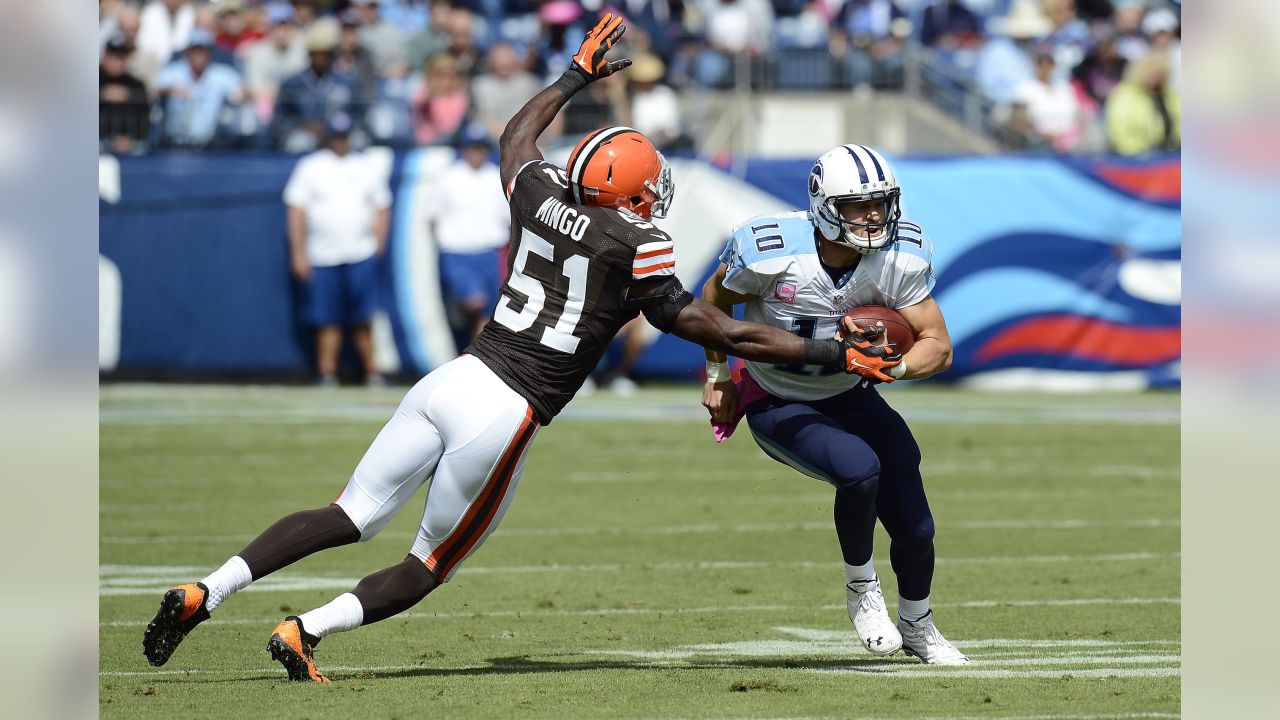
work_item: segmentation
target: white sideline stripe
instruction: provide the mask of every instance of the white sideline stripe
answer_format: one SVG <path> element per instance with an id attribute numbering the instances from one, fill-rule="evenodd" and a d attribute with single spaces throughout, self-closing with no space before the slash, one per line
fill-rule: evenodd
<path id="1" fill-rule="evenodd" d="M 499 537 L 542 537 L 596 535 L 663 535 L 810 531 L 831 531 L 833 527 L 831 522 L 797 522 L 792 523 L 716 524 L 695 524 L 663 526 L 532 528 L 515 528 L 499 530 Z M 1181 527 L 1180 518 L 1147 518 L 1143 519 L 1123 519 L 1114 521 L 1081 519 L 1031 520 L 941 521 L 940 526 L 949 529 L 984 530 L 991 529 L 1020 529 L 1037 530 L 1115 528 L 1166 528 Z M 124 544 L 246 542 L 252 540 L 254 535 L 236 535 L 138 536 L 106 536 L 99 539 L 101 544 Z M 388 537 L 410 537 L 410 533 L 382 533 Z"/>
<path id="2" fill-rule="evenodd" d="M 539 573 L 584 572 L 596 573 L 649 571 L 676 572 L 778 568 L 830 570 L 832 564 L 828 562 L 796 561 L 726 561 L 720 562 L 631 564 L 547 565 L 463 567 L 457 572 L 467 575 L 493 574 L 506 575 Z M 1171 559 L 1179 557 L 1180 553 L 1154 553 L 1144 552 L 1102 555 L 1003 556 L 959 558 L 939 558 L 936 562 L 943 565 L 1028 564 L 1072 562 L 1127 562 Z M 266 578 L 246 590 L 296 590 L 348 588 L 358 582 L 358 578 L 325 577 L 282 577 L 278 579 Z M 134 577 L 112 577 L 103 572 L 99 596 L 157 594 L 170 589 L 172 585 L 140 587 L 144 580 Z M 190 570 L 189 574 L 204 573 L 208 568 Z M 156 580 L 165 577 L 150 573 Z"/>
<path id="3" fill-rule="evenodd" d="M 843 603 L 817 606 L 773 605 L 722 606 L 683 608 L 604 608 L 573 610 L 540 609 L 462 612 L 410 612 L 396 616 L 407 619 L 479 619 L 509 617 L 587 617 L 621 615 L 665 615 L 770 612 L 800 612 L 816 610 L 826 611 L 846 609 Z M 1088 598 L 1053 600 L 990 600 L 949 603 L 931 603 L 933 608 L 950 609 L 981 608 L 1008 606 L 1019 607 L 1053 607 L 1058 606 L 1180 604 L 1179 598 Z M 1006 645 L 1014 647 L 1107 647 L 1117 644 L 1180 644 L 1175 641 L 1119 641 L 1071 640 L 1059 641 L 1009 640 Z M 791 628 L 777 629 L 811 639 L 827 639 L 848 637 L 848 631 L 821 631 Z M 211 625 L 244 625 L 268 623 L 276 617 L 262 619 L 242 618 L 206 621 Z M 147 620 L 112 620 L 98 623 L 102 627 L 144 627 Z M 957 642 L 966 647 L 996 647 L 993 645 L 973 645 Z"/>

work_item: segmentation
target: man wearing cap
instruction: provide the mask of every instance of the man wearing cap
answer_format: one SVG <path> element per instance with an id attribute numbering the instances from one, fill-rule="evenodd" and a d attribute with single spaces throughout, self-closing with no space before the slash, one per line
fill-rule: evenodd
<path id="1" fill-rule="evenodd" d="M 218 140 L 219 123 L 224 108 L 241 102 L 243 98 L 242 82 L 238 73 L 230 66 L 212 62 L 213 34 L 206 29 L 197 27 L 191 33 L 182 58 L 171 63 L 162 70 L 156 81 L 157 96 L 164 104 L 164 143 L 187 147 L 205 147 Z"/>
<path id="2" fill-rule="evenodd" d="M 1052 24 L 1042 11 L 1037 0 L 1014 0 L 1008 15 L 991 21 L 990 25 L 995 34 L 983 48 L 979 55 L 976 70 L 976 77 L 979 88 L 987 98 L 998 104 L 1016 103 L 1018 88 L 1035 77 L 1032 55 L 1032 47 L 1035 41 L 1047 37 L 1052 30 Z"/>
<path id="3" fill-rule="evenodd" d="M 133 51 L 132 45 L 123 36 L 115 35 L 107 41 L 100 63 L 100 93 L 99 97 L 100 147 L 102 151 L 123 154 L 131 152 L 139 145 L 147 141 L 150 127 L 150 108 L 146 86 L 142 81 L 128 72 L 127 66 L 129 57 Z"/>
<path id="4" fill-rule="evenodd" d="M 353 80 L 333 67 L 336 50 L 340 41 L 341 29 L 337 20 L 326 16 L 315 21 L 309 29 L 306 38 L 306 47 L 309 59 L 308 67 L 282 84 L 274 113 L 275 135 L 280 146 L 288 152 L 304 152 L 314 149 L 324 137 L 324 124 L 327 118 L 341 113 L 357 121 L 361 121 L 363 108 L 359 107 Z"/>
<path id="5" fill-rule="evenodd" d="M 483 126 L 474 123 L 463 128 L 460 141 L 461 157 L 440 176 L 428 195 L 427 217 L 439 250 L 439 265 L 442 288 L 454 314 L 461 318 L 468 343 L 483 328 L 494 307 L 501 282 L 500 270 L 504 262 L 503 252 L 510 237 L 510 209 L 504 196 L 498 166 L 491 161 L 492 143 Z"/>
<path id="6" fill-rule="evenodd" d="M 1167 85 L 1176 91 L 1180 88 L 1181 48 L 1180 41 L 1177 34 L 1180 26 L 1179 17 L 1166 7 L 1158 7 L 1147 12 L 1142 21 L 1141 28 L 1150 45 L 1152 54 L 1162 55 L 1168 64 L 1169 70 Z"/>
<path id="7" fill-rule="evenodd" d="M 270 121 L 281 83 L 288 78 L 301 72 L 307 67 L 307 54 L 304 40 L 296 31 L 294 7 L 284 2 L 276 2 L 267 6 L 268 34 L 264 40 L 251 46 L 244 51 L 244 66 L 247 86 L 259 116 L 264 121 Z"/>
<path id="8" fill-rule="evenodd" d="M 302 321 L 316 330 L 316 360 L 320 386 L 335 386 L 343 328 L 351 328 L 352 340 L 363 365 L 366 381 L 373 386 L 383 384 L 374 364 L 370 324 L 378 306 L 378 258 L 384 253 L 389 225 L 391 197 L 386 171 L 364 154 L 351 152 L 350 137 L 354 122 L 347 115 L 335 114 L 326 121 L 326 147 L 303 157 L 293 171 L 284 192 L 292 274 L 302 287 Z"/>
<path id="9" fill-rule="evenodd" d="M 627 124 L 650 138 L 659 149 L 666 151 L 683 142 L 678 99 L 675 92 L 668 86 L 659 82 L 665 74 L 665 66 L 662 60 L 652 53 L 640 52 L 635 55 L 633 65 L 625 76 L 630 94 L 630 105 L 631 121 Z"/>

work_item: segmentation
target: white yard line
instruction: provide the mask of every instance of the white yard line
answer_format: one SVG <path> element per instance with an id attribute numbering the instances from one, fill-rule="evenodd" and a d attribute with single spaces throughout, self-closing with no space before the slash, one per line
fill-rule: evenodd
<path id="1" fill-rule="evenodd" d="M 784 568 L 793 570 L 804 569 L 831 570 L 831 562 L 793 561 L 719 561 L 713 562 L 631 564 L 560 564 L 501 566 L 474 566 L 461 568 L 458 573 L 469 576 L 485 574 L 509 575 L 542 573 L 679 572 L 694 572 Z M 962 565 L 1129 562 L 1169 560 L 1180 557 L 1180 552 L 1162 553 L 1140 552 L 1134 553 L 1087 555 L 1002 556 L 980 557 L 938 558 L 938 565 Z M 100 571 L 100 596 L 159 594 L 173 586 L 151 584 L 167 577 L 177 581 L 188 575 L 205 573 L 209 568 L 182 568 L 185 572 L 158 573 L 149 571 L 144 575 L 109 572 L 105 569 L 123 566 L 104 566 Z M 266 578 L 247 590 L 290 590 L 347 588 L 357 583 L 359 578 L 285 576 Z"/>
<path id="2" fill-rule="evenodd" d="M 540 609 L 452 612 L 410 612 L 397 616 L 405 619 L 472 620 L 491 618 L 579 617 L 708 614 L 731 613 L 832 611 L 846 609 L 843 604 L 817 605 L 752 605 L 693 607 L 689 608 L 671 607 L 654 608 L 646 607 L 573 609 Z M 933 608 L 947 609 L 981 608 L 1006 606 L 1019 607 L 1054 607 L 1058 606 L 1180 604 L 1179 598 L 1158 598 L 1126 597 L 1122 598 L 1093 598 L 1034 600 L 993 600 L 932 603 Z M 1037 643 L 1048 642 L 1048 647 L 1056 647 L 1064 643 L 1074 647 L 1090 647 L 1107 646 L 1115 644 L 1089 640 L 1045 641 L 1030 641 L 1010 640 L 1008 645 L 1020 647 L 1038 647 Z M 256 625 L 278 620 L 276 616 L 260 618 L 211 619 L 207 625 Z M 144 627 L 147 619 L 132 620 L 115 620 L 99 622 L 101 627 Z M 825 633 L 832 637 L 848 637 L 848 631 L 811 631 Z M 1134 644 L 1151 644 L 1145 641 Z M 1161 641 L 1165 644 L 1179 644 Z"/>

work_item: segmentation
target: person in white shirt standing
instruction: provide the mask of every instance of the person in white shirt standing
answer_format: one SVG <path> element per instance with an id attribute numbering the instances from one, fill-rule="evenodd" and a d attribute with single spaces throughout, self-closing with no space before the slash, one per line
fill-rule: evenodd
<path id="1" fill-rule="evenodd" d="M 378 260 L 385 250 L 389 225 L 391 196 L 388 180 L 368 156 L 350 150 L 352 119 L 339 113 L 327 121 L 327 147 L 303 157 L 293 171 L 284 192 L 293 276 L 303 285 L 303 320 L 316 329 L 317 368 L 320 386 L 335 386 L 343 327 L 351 328 L 353 343 L 361 359 L 370 386 L 384 383 L 374 364 L 370 323 L 379 303 Z"/>
<path id="2" fill-rule="evenodd" d="M 468 340 L 473 339 L 485 325 L 496 303 L 505 259 L 504 252 L 510 237 L 510 209 L 504 195 L 498 166 L 491 160 L 492 142 L 483 126 L 474 123 L 464 127 L 460 139 L 460 158 L 439 177 L 429 194 L 428 217 L 439 251 L 440 276 L 446 299 L 461 317 L 468 331 Z"/>

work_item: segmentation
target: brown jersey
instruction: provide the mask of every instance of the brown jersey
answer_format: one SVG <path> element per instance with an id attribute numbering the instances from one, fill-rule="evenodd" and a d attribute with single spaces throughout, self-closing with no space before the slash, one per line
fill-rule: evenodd
<path id="1" fill-rule="evenodd" d="M 534 161 L 521 168 L 508 187 L 512 218 L 512 236 L 508 259 L 508 278 L 502 289 L 492 318 L 466 351 L 484 362 L 505 382 L 530 402 L 543 426 L 562 410 L 589 376 L 618 331 L 645 307 L 648 318 L 655 304 L 679 305 L 666 315 L 673 317 L 689 301 L 674 274 L 674 251 L 671 237 L 635 214 L 614 208 L 575 204 L 571 198 L 569 182 L 563 170 L 548 162 Z"/>

